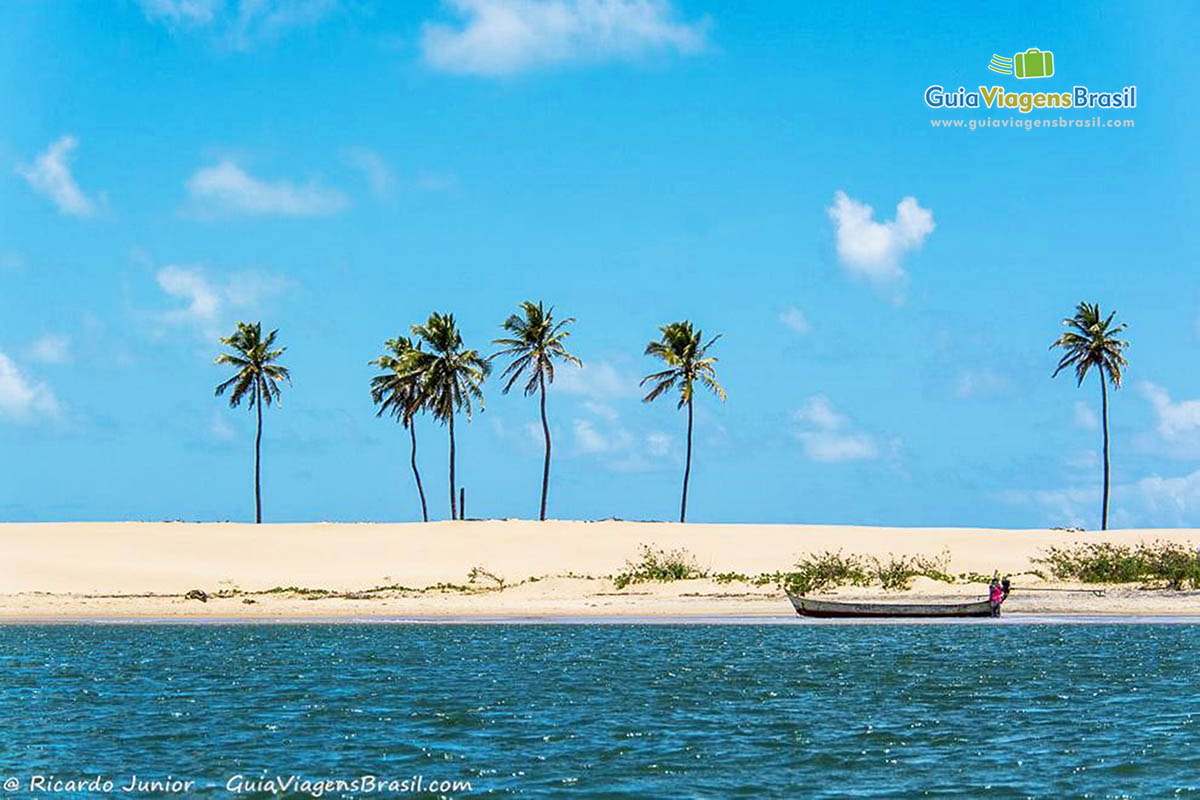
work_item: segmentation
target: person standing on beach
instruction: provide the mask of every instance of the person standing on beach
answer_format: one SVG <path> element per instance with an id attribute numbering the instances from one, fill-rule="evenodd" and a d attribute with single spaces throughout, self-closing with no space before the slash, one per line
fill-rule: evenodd
<path id="1" fill-rule="evenodd" d="M 1005 596 L 1005 592 L 997 575 L 994 575 L 989 588 L 989 600 L 991 607 L 991 613 L 992 617 L 1000 617 L 1000 608 Z"/>

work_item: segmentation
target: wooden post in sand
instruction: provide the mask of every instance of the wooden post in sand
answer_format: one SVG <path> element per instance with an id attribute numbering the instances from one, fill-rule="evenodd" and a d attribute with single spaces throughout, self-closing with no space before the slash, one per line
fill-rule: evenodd
<path id="1" fill-rule="evenodd" d="M 460 487 L 459 506 L 459 519 L 461 520 L 465 519 L 465 487 Z"/>

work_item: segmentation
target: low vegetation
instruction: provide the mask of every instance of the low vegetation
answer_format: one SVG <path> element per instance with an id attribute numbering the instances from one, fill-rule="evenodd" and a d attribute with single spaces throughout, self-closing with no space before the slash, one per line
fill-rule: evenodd
<path id="1" fill-rule="evenodd" d="M 613 578 L 616 589 L 622 589 L 632 584 L 648 582 L 664 582 L 708 577 L 708 572 L 699 568 L 693 555 L 685 549 L 668 550 L 656 549 L 643 545 L 640 559 L 636 561 L 627 561 L 625 569 Z"/>
<path id="2" fill-rule="evenodd" d="M 1054 578 L 1061 580 L 1073 580 L 1085 583 L 1140 583 L 1146 587 L 1179 590 L 1200 588 L 1200 549 L 1175 543 L 1153 542 L 1134 546 L 1110 543 L 1090 543 L 1064 547 L 1050 547 L 1035 563 L 1044 564 Z"/>
<path id="3" fill-rule="evenodd" d="M 742 583 L 759 586 L 774 584 L 797 594 L 810 594 L 846 586 L 862 586 L 879 585 L 889 591 L 903 591 L 910 588 L 913 579 L 922 576 L 952 583 L 955 579 L 946 570 L 949 560 L 948 552 L 935 558 L 889 554 L 886 559 L 830 551 L 803 556 L 792 570 L 752 575 L 731 571 L 712 573 L 699 567 L 693 555 L 684 549 L 670 551 L 643 546 L 640 559 L 628 561 L 625 569 L 613 578 L 616 589 L 623 589 L 632 584 L 710 578 L 719 584 Z"/>

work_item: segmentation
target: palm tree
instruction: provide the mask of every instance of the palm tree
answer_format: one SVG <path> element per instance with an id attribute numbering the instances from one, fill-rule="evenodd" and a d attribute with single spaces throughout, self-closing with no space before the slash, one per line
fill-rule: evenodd
<path id="1" fill-rule="evenodd" d="M 411 443 L 410 461 L 420 499 L 423 521 L 428 522 L 427 506 L 417 462 L 417 444 L 415 432 L 415 414 L 423 409 L 425 402 L 420 373 L 414 371 L 414 352 L 420 349 L 407 337 L 399 337 L 385 341 L 385 353 L 369 363 L 384 371 L 371 379 L 371 399 L 379 407 L 377 417 L 389 412 L 409 431 Z"/>
<path id="2" fill-rule="evenodd" d="M 459 518 L 456 490 L 454 417 L 460 409 L 464 409 L 469 422 L 472 414 L 472 399 L 478 399 L 481 411 L 483 407 L 482 383 L 491 371 L 490 363 L 475 350 L 463 349 L 463 341 L 452 314 L 445 315 L 434 312 L 424 325 L 413 325 L 411 331 L 420 341 L 428 346 L 428 351 L 416 347 L 411 352 L 413 373 L 420 374 L 426 406 L 436 417 L 449 427 L 449 474 L 451 515 L 453 519 Z"/>
<path id="3" fill-rule="evenodd" d="M 503 323 L 503 329 L 512 334 L 512 338 L 495 339 L 494 343 L 505 348 L 492 357 L 503 355 L 514 357 L 500 377 L 509 379 L 503 390 L 506 395 L 518 379 L 527 374 L 528 379 L 524 387 L 525 396 L 540 393 L 540 408 L 545 447 L 539 520 L 545 520 L 551 455 L 551 439 L 546 410 L 546 385 L 554 381 L 554 360 L 560 360 L 581 366 L 580 360 L 565 350 L 564 341 L 571 333 L 564 329 L 576 320 L 568 318 L 555 322 L 552 308 L 547 311 L 541 302 L 524 301 L 520 306 L 523 315 L 513 314 Z"/>
<path id="4" fill-rule="evenodd" d="M 1116 311 L 1103 318 L 1098 304 L 1080 302 L 1077 307 L 1075 315 L 1061 322 L 1069 329 L 1051 344 L 1051 348 L 1060 347 L 1066 351 L 1058 363 L 1054 376 L 1073 365 L 1078 385 L 1082 384 L 1089 370 L 1094 366 L 1099 374 L 1102 399 L 1103 451 L 1103 466 L 1104 470 L 1101 521 L 1101 530 L 1107 530 L 1110 475 L 1107 383 L 1111 382 L 1115 389 L 1120 388 L 1122 380 L 1122 371 L 1128 364 L 1122 353 L 1130 344 L 1115 337 L 1126 329 L 1125 323 L 1113 326 Z"/>
<path id="5" fill-rule="evenodd" d="M 726 398 L 725 392 L 717 382 L 714 365 L 718 359 L 706 355 L 710 347 L 721 337 L 717 335 L 702 345 L 702 331 L 694 330 L 691 321 L 683 321 L 661 326 L 661 339 L 647 343 L 644 354 L 658 358 L 667 363 L 668 369 L 648 375 L 638 385 L 654 384 L 652 390 L 643 398 L 643 402 L 650 402 L 679 385 L 678 408 L 687 407 L 688 416 L 686 458 L 682 494 L 680 522 L 685 522 L 692 451 L 694 385 L 697 381 L 715 394 L 724 402 Z"/>
<path id="6" fill-rule="evenodd" d="M 238 407 L 243 399 L 248 397 L 250 407 L 255 409 L 257 414 L 257 429 L 255 441 L 255 496 L 256 524 L 262 521 L 260 468 L 261 464 L 262 407 L 281 400 L 280 381 L 291 383 L 288 369 L 277 362 L 287 348 L 273 348 L 278 330 L 273 330 L 263 339 L 260 322 L 252 323 L 238 322 L 236 331 L 230 336 L 221 338 L 220 343 L 233 349 L 233 353 L 220 353 L 214 363 L 218 365 L 232 365 L 237 370 L 233 376 L 216 387 L 215 394 L 221 396 L 231 388 L 229 403 L 231 407 Z"/>

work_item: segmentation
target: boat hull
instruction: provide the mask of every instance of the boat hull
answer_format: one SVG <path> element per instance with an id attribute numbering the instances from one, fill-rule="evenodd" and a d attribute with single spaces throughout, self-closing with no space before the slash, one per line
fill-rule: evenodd
<path id="1" fill-rule="evenodd" d="M 799 616 L 821 618 L 928 618 L 951 617 L 988 617 L 992 615 L 991 604 L 987 601 L 951 604 L 906 604 L 855 602 L 835 602 L 799 597 L 788 592 L 788 597 Z"/>

